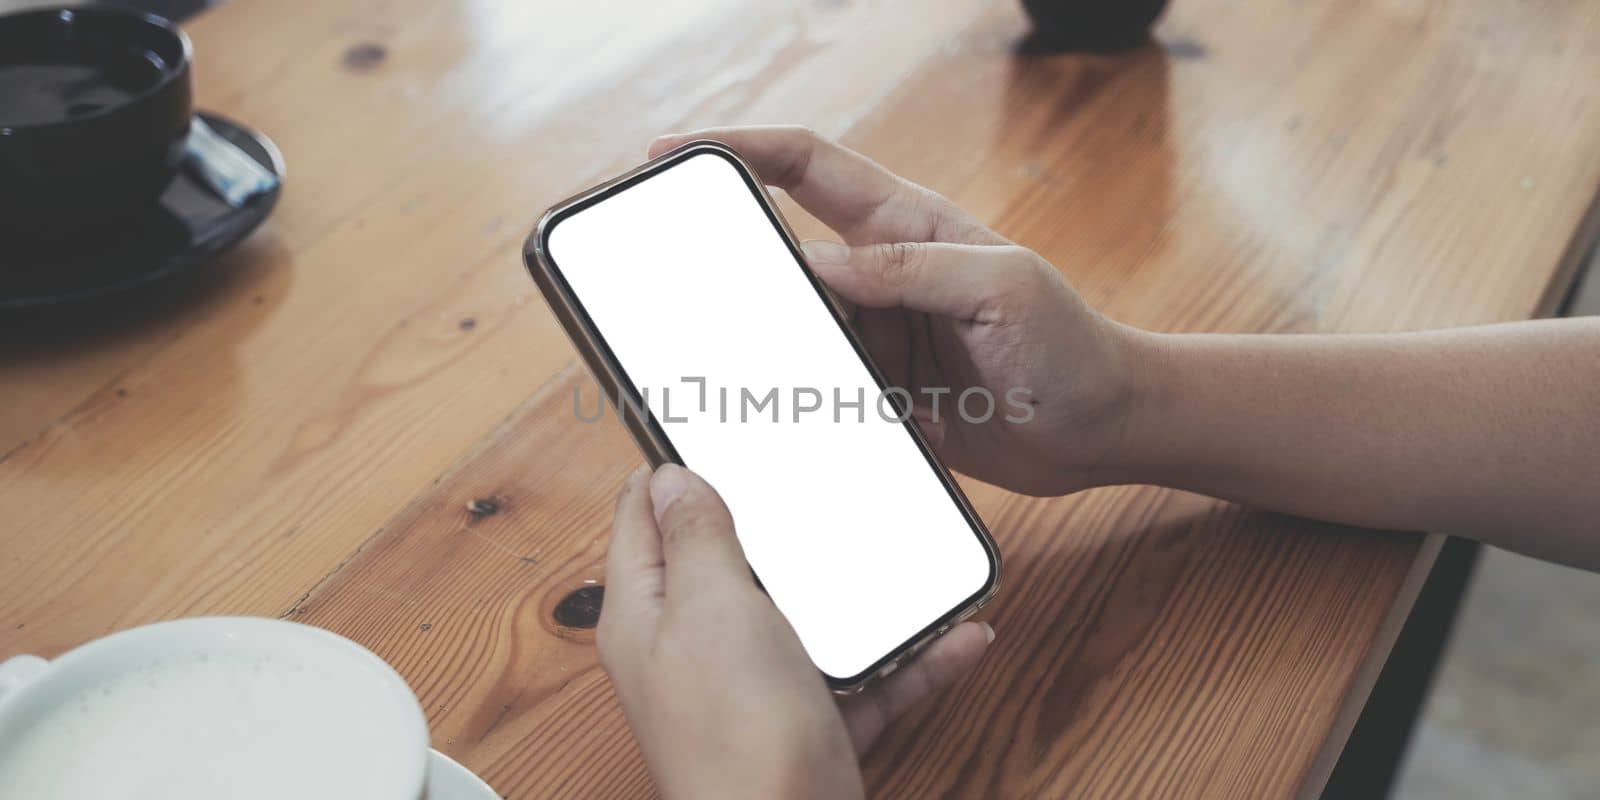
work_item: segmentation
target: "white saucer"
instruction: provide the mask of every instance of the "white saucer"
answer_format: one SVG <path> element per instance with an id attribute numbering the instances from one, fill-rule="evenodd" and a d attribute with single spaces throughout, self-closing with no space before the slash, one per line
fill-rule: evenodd
<path id="1" fill-rule="evenodd" d="M 501 796 L 483 781 L 463 766 L 436 750 L 430 750 L 430 758 L 427 800 L 501 800 Z"/>

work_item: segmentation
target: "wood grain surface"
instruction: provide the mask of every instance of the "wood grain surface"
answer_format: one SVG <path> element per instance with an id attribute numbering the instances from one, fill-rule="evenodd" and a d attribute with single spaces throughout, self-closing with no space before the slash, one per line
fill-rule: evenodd
<path id="1" fill-rule="evenodd" d="M 4 323 L 0 384 L 0 654 L 54 654 L 115 629 L 177 616 L 230 613 L 285 616 L 351 636 L 395 664 L 425 704 L 435 743 L 511 798 L 649 796 L 652 790 L 581 623 L 592 614 L 614 488 L 639 458 L 612 418 L 587 426 L 572 418 L 573 391 L 595 391 L 519 264 L 519 242 L 542 207 L 636 162 L 653 134 L 718 123 L 808 123 L 944 194 L 1056 263 L 1093 304 L 1126 322 L 1163 330 L 1376 331 L 1518 319 L 1550 312 L 1595 217 L 1600 142 L 1600 5 L 1576 2 L 1177 0 L 1149 46 L 1122 56 L 1019 56 L 1025 21 L 1013 4 L 994 0 L 767 3 L 662 0 L 591 4 L 473 0 L 333 0 L 295 5 L 235 0 L 193 20 L 200 104 L 261 128 L 281 145 L 290 171 L 275 219 L 224 262 L 216 278 L 147 312 Z M 1317 793 L 1431 557 L 1422 537 L 1343 530 L 1150 487 L 1104 488 L 1061 499 L 1024 498 L 968 482 L 1007 559 L 1005 586 L 985 613 L 1000 635 L 982 670 L 893 729 L 864 765 L 876 797 L 1281 796 Z M 823 231 L 795 211 L 802 234 Z"/>

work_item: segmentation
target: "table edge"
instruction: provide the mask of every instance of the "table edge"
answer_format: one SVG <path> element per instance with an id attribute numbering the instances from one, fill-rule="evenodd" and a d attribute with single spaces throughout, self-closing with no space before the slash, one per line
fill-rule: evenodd
<path id="1" fill-rule="evenodd" d="M 1354 729 L 1425 584 L 1432 573 L 1446 538 L 1445 534 L 1431 533 L 1426 535 L 1389 611 L 1377 629 L 1360 666 L 1354 676 L 1327 735 L 1307 771 L 1296 796 L 1304 800 L 1319 799 L 1343 752 Z M 1534 319 L 1559 316 L 1579 282 L 1581 267 L 1593 247 L 1600 247 L 1600 183 L 1597 183 L 1589 204 L 1577 222 L 1559 261 L 1529 318 Z"/>

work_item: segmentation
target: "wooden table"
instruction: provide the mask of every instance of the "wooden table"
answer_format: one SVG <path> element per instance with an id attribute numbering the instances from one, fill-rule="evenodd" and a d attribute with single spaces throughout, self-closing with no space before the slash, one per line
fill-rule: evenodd
<path id="1" fill-rule="evenodd" d="M 731 0 L 632 0 L 628 5 L 484 0 L 335 0 L 297 5 L 237 0 L 192 20 L 201 104 L 267 130 L 285 151 L 290 181 L 274 219 L 224 264 L 223 276 L 156 313 L 117 314 L 75 337 L 14 323 L 0 358 L 0 653 L 55 653 L 124 626 L 195 614 L 277 615 L 329 628 L 365 644 L 399 668 L 425 704 L 435 743 L 510 797 L 638 797 L 652 791 L 584 628 L 574 625 L 593 615 L 582 588 L 599 579 L 614 487 L 639 459 L 618 426 L 574 423 L 570 394 L 588 379 L 518 263 L 520 239 L 545 204 L 636 162 L 653 134 L 717 123 L 804 122 L 937 189 L 1059 265 L 1091 302 L 1122 321 L 1165 330 L 1378 331 L 1517 319 L 1550 312 L 1594 227 L 1600 171 L 1600 5 L 1571 2 L 1177 0 L 1150 47 L 1119 57 L 1017 56 L 1024 19 L 1004 0 L 748 3 Z M 1007 585 L 987 612 L 1000 636 L 981 673 L 909 716 L 865 762 L 878 796 L 1279 796 L 1319 792 L 1432 561 L 1438 538 L 1350 531 L 1142 486 L 1040 501 L 968 484 L 1007 557 Z"/>

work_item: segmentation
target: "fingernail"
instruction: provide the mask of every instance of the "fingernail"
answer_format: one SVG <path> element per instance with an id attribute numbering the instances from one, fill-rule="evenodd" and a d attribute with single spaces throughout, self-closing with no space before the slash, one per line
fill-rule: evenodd
<path id="1" fill-rule="evenodd" d="M 665 464 L 656 470 L 650 484 L 650 493 L 654 507 L 658 512 L 665 509 L 689 488 L 689 473 L 684 467 L 674 464 Z"/>
<path id="2" fill-rule="evenodd" d="M 827 240 L 808 240 L 801 243 L 801 248 L 808 261 L 820 263 L 837 264 L 844 264 L 849 262 L 850 248 L 840 243 Z"/>
<path id="3" fill-rule="evenodd" d="M 992 626 L 987 621 L 981 621 L 979 624 L 983 627 L 987 642 L 991 643 L 995 640 L 996 634 Z"/>
<path id="4" fill-rule="evenodd" d="M 660 152 L 664 152 L 670 148 L 669 145 L 676 145 L 684 136 L 684 134 L 674 134 L 664 134 L 653 139 L 647 149 L 647 154 Z"/>
<path id="5" fill-rule="evenodd" d="M 642 464 L 633 471 L 629 475 L 625 482 L 627 486 L 633 486 L 638 485 L 640 481 L 648 479 L 651 469 L 648 464 Z"/>

